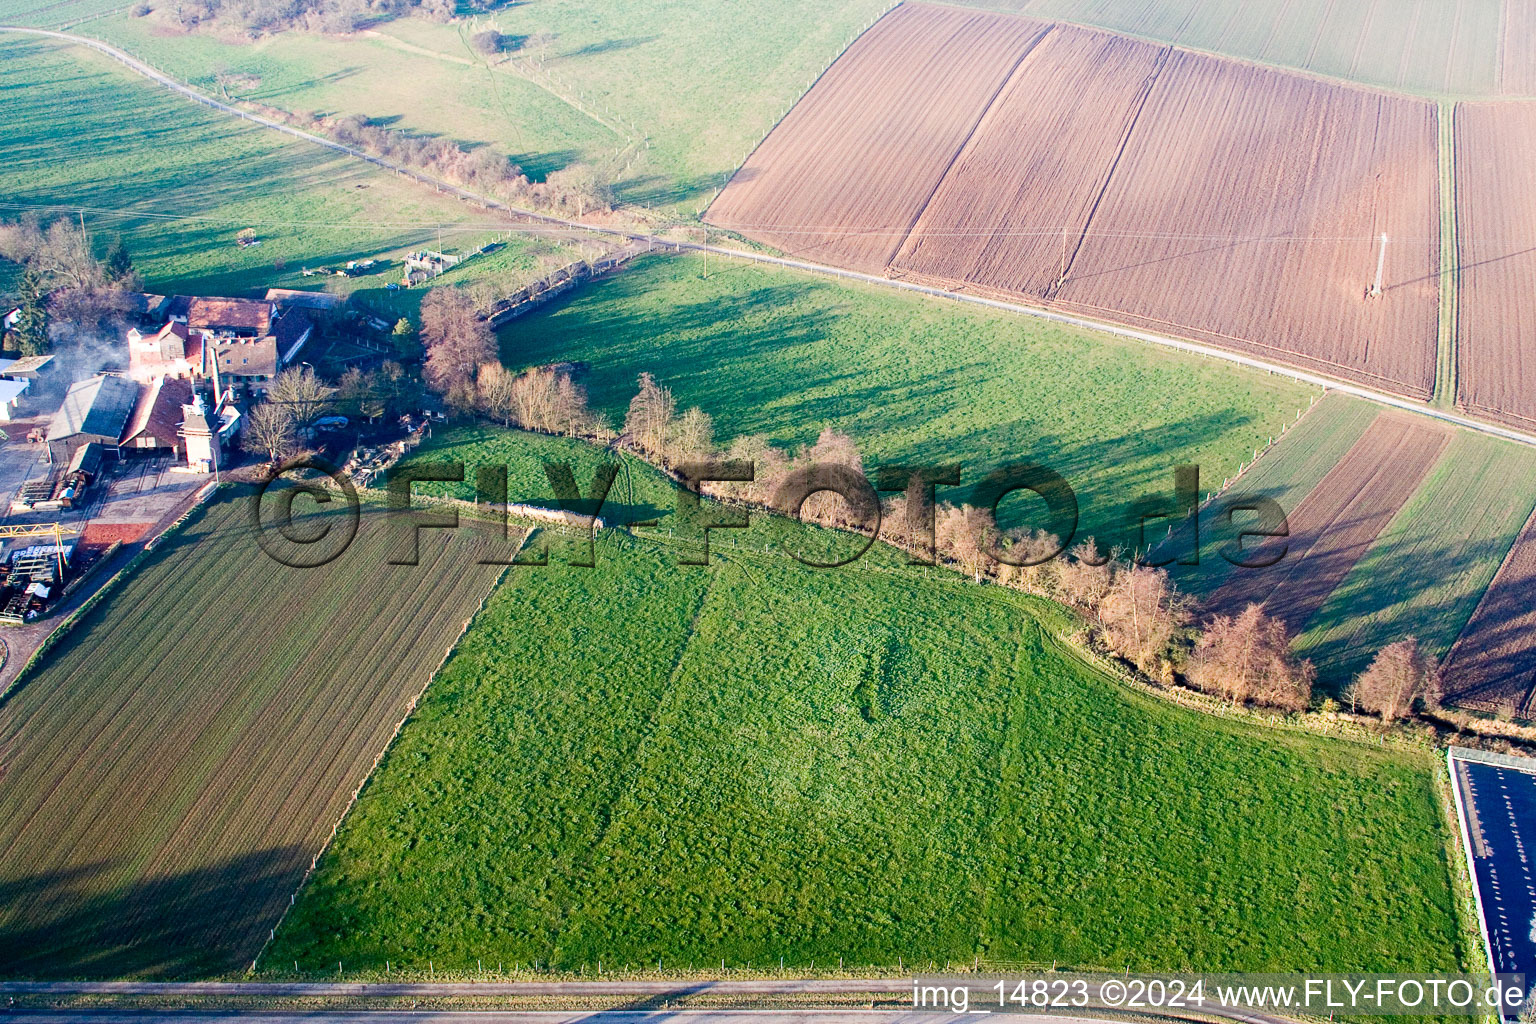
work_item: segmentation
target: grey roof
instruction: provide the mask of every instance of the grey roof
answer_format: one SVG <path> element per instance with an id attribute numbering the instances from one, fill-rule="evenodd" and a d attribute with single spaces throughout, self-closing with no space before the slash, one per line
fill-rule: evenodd
<path id="1" fill-rule="evenodd" d="M 53 441 L 81 434 L 109 437 L 115 445 L 120 438 L 138 398 L 139 384 L 126 378 L 114 376 L 98 376 L 71 385 L 59 410 L 50 422 L 47 439 Z"/>
<path id="2" fill-rule="evenodd" d="M 35 374 L 40 372 L 52 362 L 55 357 L 50 354 L 45 355 L 26 357 L 15 360 L 1 371 L 6 375 Z"/>

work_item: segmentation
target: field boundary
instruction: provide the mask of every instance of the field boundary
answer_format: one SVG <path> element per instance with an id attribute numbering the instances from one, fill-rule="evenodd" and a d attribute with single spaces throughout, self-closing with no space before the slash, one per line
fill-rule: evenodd
<path id="1" fill-rule="evenodd" d="M 1438 152 L 1439 156 L 1441 232 L 1439 247 L 1440 277 L 1439 297 L 1440 309 L 1436 373 L 1432 401 L 1436 406 L 1449 409 L 1457 406 L 1459 386 L 1460 274 L 1461 262 L 1455 136 L 1456 104 L 1442 102 L 1437 105 Z"/>
<path id="2" fill-rule="evenodd" d="M 296 903 L 297 897 L 309 882 L 322 856 L 328 851 L 340 829 L 373 776 L 441 670 L 456 650 L 476 618 L 480 615 L 492 594 L 496 593 L 510 569 L 510 565 L 504 567 L 482 597 L 474 612 L 467 617 L 461 629 L 421 687 L 408 701 L 404 712 L 387 739 L 380 748 L 333 825 L 331 831 L 316 853 L 291 895 L 289 905 L 285 907 L 251 962 L 250 972 L 256 971 L 258 963 L 275 937 L 276 928 L 281 926 Z M 518 542 L 518 553 L 534 531 L 528 528 Z"/>
<path id="3" fill-rule="evenodd" d="M 1319 373 L 1305 371 L 1204 344 L 1015 302 L 1005 301 L 791 258 L 767 255 L 732 247 L 676 239 L 641 231 L 595 225 L 520 209 L 330 140 L 239 109 L 207 97 L 123 51 L 96 40 L 59 31 L 0 25 L 0 30 L 55 38 L 94 49 L 120 62 L 136 72 L 199 103 L 401 174 L 443 192 L 519 218 L 649 244 L 661 251 L 706 253 L 915 293 L 998 310 L 1212 358 L 1329 389 L 1531 447 L 1536 447 L 1536 434 L 1469 417 Z"/>

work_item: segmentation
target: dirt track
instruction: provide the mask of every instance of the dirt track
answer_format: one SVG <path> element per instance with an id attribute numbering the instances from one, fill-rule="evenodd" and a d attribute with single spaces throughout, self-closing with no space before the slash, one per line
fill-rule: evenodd
<path id="1" fill-rule="evenodd" d="M 1333 470 L 1288 514 L 1290 535 L 1249 548 L 1253 562 L 1283 550 L 1284 558 L 1269 568 L 1239 569 L 1207 602 L 1214 611 L 1233 614 L 1251 602 L 1262 604 L 1269 613 L 1282 621 L 1293 637 L 1301 631 L 1416 488 L 1449 443 L 1450 431 L 1393 413 L 1381 413 Z"/>

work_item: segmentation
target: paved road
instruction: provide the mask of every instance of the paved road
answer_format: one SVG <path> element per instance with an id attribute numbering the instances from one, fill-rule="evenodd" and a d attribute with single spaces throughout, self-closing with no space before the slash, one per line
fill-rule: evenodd
<path id="1" fill-rule="evenodd" d="M 291 1000 L 344 999 L 356 1004 L 371 999 L 436 1001 L 469 998 L 513 1003 L 528 999 L 602 1000 L 630 1006 L 601 1011 L 484 1011 L 480 1012 L 430 1011 L 434 1018 L 454 1019 L 454 1024 L 490 1018 L 547 1023 L 586 1020 L 608 1024 L 676 1019 L 745 1022 L 832 1020 L 872 1022 L 946 1021 L 990 1014 L 980 1003 L 992 986 L 982 976 L 924 976 L 923 986 L 969 986 L 971 993 L 968 1014 L 911 1010 L 913 978 L 883 978 L 499 982 L 358 983 L 332 982 L 0 982 L 0 1000 L 19 998 L 132 997 L 140 1001 L 159 996 L 167 1002 L 237 1000 Z M 902 1008 L 809 1010 L 785 1009 L 712 1011 L 663 1008 L 663 1002 L 703 994 L 747 1000 L 756 997 L 792 997 L 804 1002 L 819 996 L 901 1000 Z M 375 1022 L 398 1019 L 403 1011 L 209 1010 L 174 1014 L 177 1020 L 240 1016 L 274 1024 Z M 59 1020 L 111 1020 L 113 1024 L 172 1018 L 170 1013 L 147 1011 L 75 1011 Z M 1295 1024 L 1291 1019 L 1270 1013 L 1208 1006 L 1203 1013 L 1243 1024 Z M 1089 1006 L 1077 1017 L 1011 1013 L 998 1015 L 1007 1021 L 1088 1021 L 1097 1010 Z M 25 1010 L 27 1016 L 46 1016 L 49 1011 Z"/>
<path id="2" fill-rule="evenodd" d="M 623 239 L 663 250 L 703 252 L 941 298 L 1001 310 L 1069 326 L 1109 334 L 1258 369 L 1504 439 L 1536 448 L 1536 435 L 1470 419 L 1414 401 L 1347 382 L 1196 343 L 1039 308 L 788 258 L 770 256 L 711 244 L 674 240 L 643 232 L 591 224 L 520 209 L 324 137 L 246 111 L 203 94 L 120 49 L 91 38 L 60 31 L 1 25 L 0 30 L 50 37 L 91 48 L 116 59 L 134 71 L 198 103 L 367 162 L 428 185 L 450 195 L 517 218 L 588 233 Z"/>
<path id="3" fill-rule="evenodd" d="M 1536 869 L 1531 859 L 1536 853 L 1536 774 L 1510 767 L 1458 760 L 1462 800 L 1470 821 L 1472 859 L 1483 926 L 1495 972 L 1525 974 L 1528 979 L 1536 979 Z"/>
<path id="4" fill-rule="evenodd" d="M 678 1024 L 942 1024 L 978 1018 L 975 1014 L 922 1012 L 896 1009 L 817 1009 L 715 1010 L 652 1009 L 588 1011 L 365 1011 L 343 1012 L 317 1011 L 111 1011 L 89 1010 L 67 1011 L 13 1011 L 7 1014 L 0 1005 L 0 1019 L 47 1024 L 229 1024 L 234 1019 L 244 1024 L 398 1024 L 426 1020 L 436 1024 L 662 1024 L 669 1021 Z M 1006 1021 L 1031 1024 L 1104 1024 L 1084 1018 L 1008 1015 Z"/>

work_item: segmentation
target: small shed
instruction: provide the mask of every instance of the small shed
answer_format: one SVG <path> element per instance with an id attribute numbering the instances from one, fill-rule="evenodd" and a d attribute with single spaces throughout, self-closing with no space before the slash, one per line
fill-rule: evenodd
<path id="1" fill-rule="evenodd" d="M 92 442 L 84 445 L 77 449 L 69 464 L 69 474 L 83 473 L 91 482 L 99 478 L 104 460 L 104 450 L 100 444 Z"/>
<path id="2" fill-rule="evenodd" d="M 9 379 L 37 381 L 45 378 L 53 368 L 54 357 L 50 355 L 24 357 L 15 360 L 1 370 L 0 374 Z"/>

